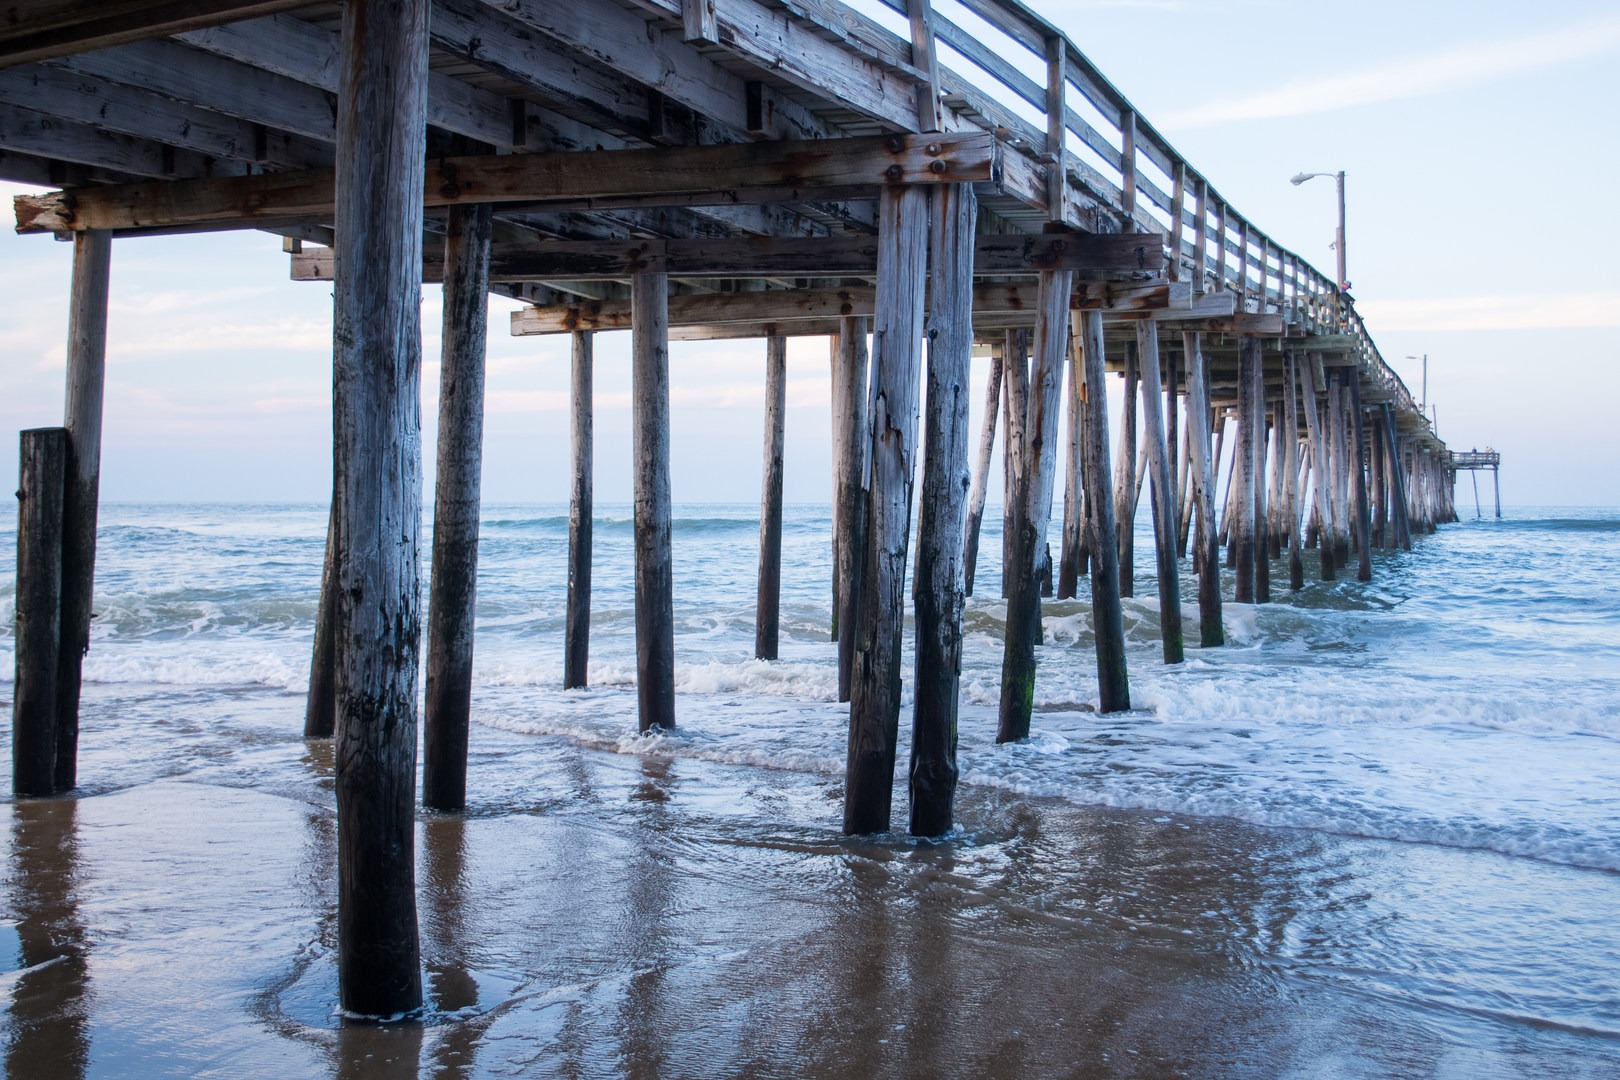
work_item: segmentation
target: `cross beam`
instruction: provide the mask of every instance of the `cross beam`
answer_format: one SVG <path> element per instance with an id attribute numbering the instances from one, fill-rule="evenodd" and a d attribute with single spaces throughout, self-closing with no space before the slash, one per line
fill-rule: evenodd
<path id="1" fill-rule="evenodd" d="M 990 134 L 881 136 L 859 138 L 441 158 L 426 164 L 425 206 L 446 206 L 467 203 L 527 204 L 546 209 L 602 209 L 630 205 L 721 205 L 869 195 L 884 184 L 999 182 L 1001 149 Z M 257 227 L 262 218 L 329 217 L 333 211 L 334 173 L 329 169 L 79 189 L 15 198 L 18 233 L 59 233 L 103 229 L 158 229 L 207 224 L 223 229 Z"/>

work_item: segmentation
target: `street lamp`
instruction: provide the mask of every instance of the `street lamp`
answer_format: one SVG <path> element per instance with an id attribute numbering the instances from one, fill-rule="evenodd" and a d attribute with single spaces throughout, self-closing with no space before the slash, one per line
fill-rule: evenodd
<path id="1" fill-rule="evenodd" d="M 1421 355 L 1422 367 L 1422 394 L 1420 406 L 1420 411 L 1425 411 L 1427 404 L 1427 371 L 1428 367 L 1427 354 Z M 1413 355 L 1407 355 L 1404 359 L 1420 359 L 1420 357 Z"/>
<path id="2" fill-rule="evenodd" d="M 1338 286 L 1341 292 L 1349 292 L 1350 284 L 1347 278 L 1345 244 L 1345 172 L 1341 170 L 1335 173 L 1323 172 L 1302 172 L 1292 177 L 1290 183 L 1297 186 L 1315 177 L 1331 176 L 1336 179 L 1337 187 L 1339 223 L 1336 235 L 1337 268 Z"/>

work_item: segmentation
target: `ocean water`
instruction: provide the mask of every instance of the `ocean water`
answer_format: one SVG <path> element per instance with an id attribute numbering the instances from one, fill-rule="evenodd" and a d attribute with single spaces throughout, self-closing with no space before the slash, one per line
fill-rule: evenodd
<path id="1" fill-rule="evenodd" d="M 336 1019 L 329 880 L 331 790 L 319 751 L 298 738 L 327 513 L 322 506 L 104 506 L 78 795 L 66 824 L 35 804 L 15 805 L 7 915 L 18 938 L 9 1039 L 61 1018 L 87 1074 L 145 1071 L 274 1073 L 290 1060 L 340 1075 L 399 1052 L 431 1075 L 497 1074 L 527 1060 L 568 1075 L 621 1075 L 849 1075 L 852 1059 L 883 1075 L 1148 1075 L 1620 1075 L 1620 510 L 1510 508 L 1504 521 L 1464 519 L 1402 553 L 1375 553 L 1372 584 L 1314 582 L 1265 606 L 1227 605 L 1228 646 L 1162 665 L 1147 523 L 1139 523 L 1136 598 L 1125 600 L 1133 712 L 1098 717 L 1088 600 L 1045 602 L 1032 738 L 994 745 L 1002 625 L 999 512 L 987 512 L 962 668 L 959 833 L 941 845 L 838 837 L 846 710 L 836 704 L 828 509 L 788 507 L 784 532 L 781 660 L 752 659 L 757 520 L 752 506 L 678 506 L 674 530 L 677 731 L 649 738 L 636 734 L 630 507 L 597 508 L 589 690 L 561 691 L 568 516 L 564 506 L 487 506 L 483 519 L 468 815 L 423 818 L 423 894 L 439 896 L 433 851 L 453 827 L 458 890 L 424 928 L 426 954 L 460 957 L 429 979 L 439 1020 L 402 1044 L 353 1041 Z M 963 995 L 936 967 L 845 979 L 830 997 L 834 1031 L 888 1007 L 907 1036 L 870 1031 L 869 1060 L 779 1029 L 772 1043 L 714 985 L 822 999 L 825 973 L 857 958 L 758 962 L 758 926 L 775 922 L 819 943 L 839 914 L 867 941 L 951 938 L 1003 981 L 1095 963 L 1061 994 L 1134 1003 L 1123 1026 L 1078 1006 L 1046 1018 L 1028 1059 L 985 1056 L 948 1039 L 923 1045 L 892 993 Z M 74 842 L 74 912 L 50 916 L 80 966 L 48 960 L 55 980 L 77 970 L 100 989 L 29 1019 L 18 995 L 39 962 L 26 945 L 40 877 L 26 837 L 57 829 Z M 551 1014 L 565 1005 L 646 1013 L 634 973 L 692 962 L 679 1045 L 626 1047 L 633 1024 L 580 1019 L 569 1044 Z M 207 934 L 241 904 L 188 876 L 220 872 L 184 838 L 193 797 L 219 822 L 221 843 L 261 853 L 263 927 Z M 232 1052 L 198 1051 L 171 1009 L 166 1037 L 118 974 L 146 964 L 226 982 L 188 1025 L 243 1033 Z M 583 944 L 533 942 L 636 864 L 704 900 L 610 913 L 597 957 Z M 489 920 L 495 898 L 523 915 L 529 938 L 497 919 L 474 934 L 485 953 L 435 937 L 464 918 Z M 14 581 L 0 576 L 0 703 L 9 709 Z M 545 843 L 625 852 L 560 867 Z M 166 914 L 165 888 L 195 897 L 191 918 Z M 1196 641 L 1195 581 L 1183 565 L 1184 615 Z M 905 821 L 905 712 L 894 820 Z M 532 881 L 508 865 L 514 852 L 549 871 Z M 443 1071 L 460 1037 L 470 1071 Z M 1246 1008 L 1296 1017 L 1278 1030 Z M 1142 988 L 1181 986 L 1169 1005 Z M 560 1067 L 575 1043 L 585 1066 Z"/>

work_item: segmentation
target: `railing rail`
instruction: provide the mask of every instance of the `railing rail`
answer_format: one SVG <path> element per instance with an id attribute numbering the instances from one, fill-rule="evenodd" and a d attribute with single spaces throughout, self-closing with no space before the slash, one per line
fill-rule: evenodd
<path id="1" fill-rule="evenodd" d="M 1408 389 L 1382 357 L 1347 294 L 1300 255 L 1281 246 L 1227 200 L 1056 26 L 1019 0 L 932 0 L 835 0 L 777 0 L 783 8 L 830 31 L 895 74 L 921 85 L 932 84 L 948 106 L 1001 136 L 1013 149 L 1048 166 L 1060 160 L 1064 185 L 1052 185 L 1048 210 L 1053 219 L 1072 220 L 1082 215 L 1061 204 L 1071 184 L 1089 205 L 1091 229 L 1167 232 L 1169 238 L 1168 277 L 1192 283 L 1196 292 L 1235 291 L 1243 310 L 1278 312 L 1305 332 L 1348 337 L 1364 375 L 1389 394 L 1400 410 L 1422 417 Z M 932 37 L 919 47 L 911 40 L 919 28 Z M 1432 440 L 1432 431 L 1425 416 L 1419 421 Z"/>

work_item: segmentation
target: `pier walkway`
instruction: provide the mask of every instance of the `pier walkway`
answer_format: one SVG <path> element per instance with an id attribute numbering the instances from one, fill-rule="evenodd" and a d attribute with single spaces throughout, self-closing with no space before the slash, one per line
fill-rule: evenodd
<path id="1" fill-rule="evenodd" d="M 776 655 L 785 338 L 830 338 L 836 467 L 834 632 L 851 713 L 844 830 L 861 834 L 890 828 L 908 567 L 915 573 L 916 657 L 909 828 L 921 836 L 951 829 L 961 621 L 1000 414 L 1008 509 L 1003 571 L 1008 607 L 999 737 L 1028 735 L 1044 582 L 1073 597 L 1089 575 L 1102 711 L 1130 708 L 1120 600 L 1135 588 L 1130 524 L 1148 480 L 1166 663 L 1182 661 L 1181 559 L 1199 575 L 1199 643 L 1220 645 L 1223 561 L 1233 601 L 1260 603 L 1314 574 L 1371 576 L 1370 554 L 1451 519 L 1456 467 L 1338 284 L 1280 245 L 1162 136 L 1058 28 L 1016 0 L 889 0 L 857 10 L 835 0 L 90 0 L 13 0 L 0 31 L 0 178 L 53 189 L 16 199 L 17 229 L 74 243 L 66 427 L 24 433 L 17 693 L 17 791 L 41 795 L 74 787 L 79 683 L 92 597 L 109 261 L 113 247 L 153 234 L 257 228 L 283 237 L 295 280 L 333 281 L 335 489 L 306 732 L 337 737 L 342 998 L 351 1012 L 388 1015 L 420 1005 L 412 867 L 421 603 L 420 282 L 445 286 L 438 490 L 427 633 L 425 805 L 451 811 L 464 805 L 476 564 L 487 291 L 526 300 L 510 331 L 573 337 L 574 441 L 567 682 L 582 685 L 588 648 L 592 335 L 619 329 L 633 334 L 638 694 L 643 729 L 674 726 L 668 340 L 763 338 L 767 401 L 757 652 Z M 977 446 L 967 428 L 970 393 L 990 403 Z M 1109 384 L 1124 387 L 1123 425 L 1110 437 Z M 988 388 L 970 386 L 974 354 L 990 356 Z"/>

